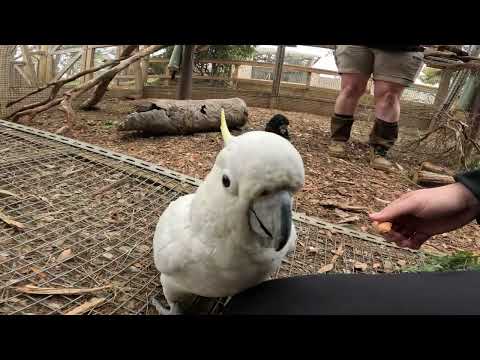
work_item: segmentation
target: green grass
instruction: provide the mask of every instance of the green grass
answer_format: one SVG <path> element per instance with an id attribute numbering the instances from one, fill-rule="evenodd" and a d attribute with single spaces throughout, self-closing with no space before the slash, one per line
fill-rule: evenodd
<path id="1" fill-rule="evenodd" d="M 106 128 L 108 128 L 108 129 L 113 127 L 114 125 L 112 121 L 108 120 L 102 125 Z"/>
<path id="2" fill-rule="evenodd" d="M 480 256 L 468 251 L 461 251 L 450 255 L 440 256 L 428 256 L 423 264 L 405 269 L 404 272 L 437 272 L 471 270 L 480 271 Z"/>
<path id="3" fill-rule="evenodd" d="M 480 168 L 480 159 L 472 159 L 467 165 L 467 166 L 466 170 L 473 171 L 471 170 L 476 170 Z"/>

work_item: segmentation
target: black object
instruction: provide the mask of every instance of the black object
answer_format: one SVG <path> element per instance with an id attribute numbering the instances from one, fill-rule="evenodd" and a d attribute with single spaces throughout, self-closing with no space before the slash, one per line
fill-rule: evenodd
<path id="1" fill-rule="evenodd" d="M 156 104 L 152 103 L 149 103 L 145 104 L 140 104 L 136 106 L 136 112 L 141 113 L 141 112 L 145 112 L 157 109 L 157 110 L 160 109 Z"/>
<path id="2" fill-rule="evenodd" d="M 471 170 L 473 171 L 469 171 L 455 175 L 454 178 L 456 181 L 461 183 L 465 186 L 474 194 L 476 198 L 480 200 L 480 170 Z"/>
<path id="3" fill-rule="evenodd" d="M 230 179 L 227 177 L 229 176 L 223 175 L 222 180 L 223 185 L 226 189 L 227 188 L 230 186 Z"/>
<path id="4" fill-rule="evenodd" d="M 279 114 L 275 114 L 270 120 L 267 124 L 265 128 L 265 131 L 274 133 L 283 137 L 288 140 L 290 139 L 288 131 L 289 120 L 283 115 Z"/>
<path id="5" fill-rule="evenodd" d="M 353 115 L 343 115 L 335 113 L 331 118 L 330 126 L 330 130 L 331 138 L 336 141 L 345 142 L 349 140 L 351 134 L 351 130 L 353 125 L 354 119 Z"/>
<path id="6" fill-rule="evenodd" d="M 224 315 L 419 315 L 480 315 L 480 272 L 472 271 L 452 272 L 384 274 L 329 274 L 294 277 L 267 281 L 232 298 L 224 310 Z"/>
<path id="7" fill-rule="evenodd" d="M 378 155 L 385 156 L 386 152 L 394 145 L 398 137 L 398 123 L 390 123 L 377 118 L 376 118 L 373 129 L 370 134 L 369 140 L 369 144 L 373 146 L 375 150 Z"/>
<path id="8" fill-rule="evenodd" d="M 461 173 L 454 176 L 455 181 L 461 183 L 471 191 L 478 200 L 480 200 L 480 170 L 476 169 L 478 170 L 473 170 Z M 477 224 L 480 224 L 480 213 L 476 218 Z"/>

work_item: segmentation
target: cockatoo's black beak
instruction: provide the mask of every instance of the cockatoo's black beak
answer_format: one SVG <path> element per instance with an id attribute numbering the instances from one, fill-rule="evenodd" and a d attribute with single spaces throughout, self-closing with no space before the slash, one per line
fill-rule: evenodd
<path id="1" fill-rule="evenodd" d="M 258 198 L 251 205 L 249 213 L 250 226 L 254 232 L 261 236 L 266 247 L 272 247 L 277 251 L 282 250 L 290 237 L 292 225 L 292 195 L 287 191 L 281 191 L 276 193 Z"/>

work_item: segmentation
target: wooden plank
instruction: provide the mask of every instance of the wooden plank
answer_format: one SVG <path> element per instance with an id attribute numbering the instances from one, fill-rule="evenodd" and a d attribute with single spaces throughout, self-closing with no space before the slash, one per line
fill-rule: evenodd
<path id="1" fill-rule="evenodd" d="M 199 63 L 211 63 L 227 65 L 235 65 L 239 66 L 242 65 L 255 67 L 274 68 L 276 64 L 270 63 L 266 63 L 251 61 L 222 60 L 212 59 L 208 59 L 204 60 L 200 60 Z M 284 70 L 293 71 L 306 72 L 310 72 L 319 74 L 334 75 L 338 75 L 338 72 L 330 70 L 314 68 L 306 67 L 298 65 L 288 65 L 284 64 Z M 169 63 L 168 59 L 151 59 L 149 63 Z"/>

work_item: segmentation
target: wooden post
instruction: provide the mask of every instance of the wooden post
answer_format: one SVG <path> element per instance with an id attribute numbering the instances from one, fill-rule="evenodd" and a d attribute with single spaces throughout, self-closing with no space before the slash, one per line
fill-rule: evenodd
<path id="1" fill-rule="evenodd" d="M 55 46 L 47 45 L 46 65 L 46 70 L 45 79 L 46 83 L 50 82 L 54 78 L 55 74 L 54 61 L 52 50 L 52 48 Z"/>
<path id="2" fill-rule="evenodd" d="M 307 73 L 306 87 L 307 91 L 311 86 L 312 72 L 310 71 L 308 72 Z"/>
<path id="3" fill-rule="evenodd" d="M 37 75 L 35 71 L 33 63 L 30 52 L 27 46 L 26 45 L 22 45 L 21 47 L 25 63 L 26 63 L 25 69 L 28 77 L 30 81 L 30 85 L 33 86 L 38 87 Z"/>
<path id="4" fill-rule="evenodd" d="M 88 45 L 86 45 L 82 47 L 82 51 L 81 66 L 80 70 L 81 72 L 86 70 L 87 68 L 88 60 L 87 62 L 89 48 L 88 50 Z M 84 77 L 80 78 L 80 82 L 82 83 L 86 82 L 86 76 L 82 76 Z"/>
<path id="5" fill-rule="evenodd" d="M 121 45 L 120 45 L 116 47 L 116 58 L 119 58 L 123 50 L 123 46 Z M 116 87 L 117 86 L 121 85 L 120 84 L 119 76 L 123 74 L 123 71 L 122 71 L 114 78 Z"/>
<path id="6" fill-rule="evenodd" d="M 139 60 L 133 64 L 135 73 L 135 92 L 139 97 L 143 97 L 144 84 L 143 71 L 142 73 L 141 61 Z"/>
<path id="7" fill-rule="evenodd" d="M 444 68 L 441 72 L 441 77 L 438 89 L 435 97 L 434 104 L 435 107 L 438 108 L 442 105 L 446 98 L 448 94 L 449 87 L 451 78 L 451 71 L 449 71 L 445 69 Z"/>
<path id="8" fill-rule="evenodd" d="M 177 92 L 177 100 L 182 100 L 191 99 L 192 95 L 192 79 L 193 65 L 194 45 L 185 45 L 184 53 L 182 57 L 181 72 L 181 78 L 178 85 Z"/>
<path id="9" fill-rule="evenodd" d="M 90 69 L 94 67 L 94 61 L 95 49 L 89 48 L 87 48 L 86 61 L 86 69 Z M 87 74 L 85 80 L 87 81 L 93 79 L 94 75 L 93 73 L 89 73 L 91 74 Z"/>
<path id="10" fill-rule="evenodd" d="M 238 78 L 239 70 L 241 65 L 237 64 L 234 64 L 232 70 L 233 70 L 231 74 L 231 84 L 232 88 L 237 89 L 238 85 Z"/>
<path id="11" fill-rule="evenodd" d="M 38 74 L 39 84 L 44 85 L 48 82 L 47 75 L 47 67 L 48 69 L 47 60 L 49 55 L 48 51 L 49 47 L 49 45 L 41 45 L 40 48 L 41 54 L 40 52 L 39 61 L 39 69 Z"/>
<path id="12" fill-rule="evenodd" d="M 272 90 L 270 104 L 270 108 L 276 107 L 278 99 L 280 87 L 282 72 L 283 74 L 283 65 L 285 53 L 285 45 L 280 45 L 277 47 L 276 58 L 276 63 L 274 68 L 273 79 Z"/>
<path id="13" fill-rule="evenodd" d="M 165 77 L 163 81 L 163 84 L 167 86 L 170 86 L 172 83 L 170 71 L 168 67 L 168 63 L 166 63 L 165 66 L 163 74 L 157 74 L 160 75 L 164 75 Z"/>
<path id="14" fill-rule="evenodd" d="M 150 55 L 148 55 L 141 60 L 141 66 L 143 82 L 143 86 L 145 86 L 145 84 L 148 84 L 148 75 L 149 63 Z M 141 50 L 147 47 L 146 45 L 142 45 L 141 47 L 140 45 L 140 50 Z"/>

